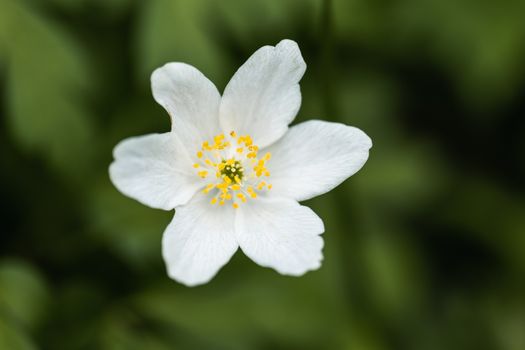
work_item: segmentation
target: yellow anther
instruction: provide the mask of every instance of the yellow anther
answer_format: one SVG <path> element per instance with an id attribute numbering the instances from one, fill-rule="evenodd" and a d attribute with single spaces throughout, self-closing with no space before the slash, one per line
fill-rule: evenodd
<path id="1" fill-rule="evenodd" d="M 242 193 L 238 193 L 237 196 L 240 200 L 241 199 L 242 202 L 246 202 L 247 201 L 246 196 Z"/>
<path id="2" fill-rule="evenodd" d="M 224 183 L 217 184 L 214 186 L 220 190 L 224 191 L 227 190 L 228 184 L 229 183 L 223 182 Z"/>
<path id="3" fill-rule="evenodd" d="M 248 193 L 249 193 L 252 198 L 256 198 L 257 197 L 257 193 L 254 191 L 253 186 L 252 188 L 251 186 L 247 188 Z"/>
<path id="4" fill-rule="evenodd" d="M 268 186 L 267 186 L 270 191 L 272 188 L 272 184 L 268 184 Z"/>
<path id="5" fill-rule="evenodd" d="M 193 164 L 193 167 L 200 170 L 204 167 L 206 170 L 198 171 L 197 174 L 202 178 L 208 177 L 208 170 L 215 172 L 216 178 L 213 182 L 206 185 L 202 192 L 207 193 L 216 188 L 218 193 L 215 197 L 210 200 L 211 204 L 223 205 L 231 199 L 233 208 L 238 208 L 242 202 L 246 202 L 250 198 L 256 199 L 259 194 L 256 190 L 260 191 L 266 188 L 271 189 L 271 185 L 267 184 L 263 180 L 251 186 L 244 186 L 245 181 L 251 182 L 254 177 L 269 176 L 271 172 L 266 168 L 266 164 L 271 158 L 271 154 L 267 151 L 260 159 L 258 156 L 259 147 L 253 144 L 252 138 L 248 135 L 239 135 L 233 130 L 228 133 L 216 135 L 211 142 L 205 140 L 202 144 L 202 148 L 197 152 L 197 157 L 202 160 Z M 221 150 L 226 150 L 227 153 L 236 155 L 224 159 Z M 203 156 L 208 151 L 212 154 L 207 158 Z M 235 148 L 232 144 L 236 144 Z"/>

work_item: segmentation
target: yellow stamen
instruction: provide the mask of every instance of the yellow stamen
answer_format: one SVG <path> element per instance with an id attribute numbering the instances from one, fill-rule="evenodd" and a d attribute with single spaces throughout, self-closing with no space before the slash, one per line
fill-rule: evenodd
<path id="1" fill-rule="evenodd" d="M 257 197 L 257 193 L 254 191 L 253 186 L 252 188 L 251 186 L 247 188 L 248 193 L 249 193 L 252 198 L 256 198 Z"/>
<path id="2" fill-rule="evenodd" d="M 204 190 L 203 191 L 204 193 L 208 193 L 209 191 L 215 187 L 215 185 L 213 184 L 208 184 Z"/>
<path id="3" fill-rule="evenodd" d="M 246 202 L 247 200 L 244 194 L 242 193 L 238 193 L 237 196 L 240 200 L 241 199 L 242 202 Z"/>
<path id="4" fill-rule="evenodd" d="M 234 130 L 225 135 L 223 134 L 216 135 L 211 142 L 207 141 L 203 141 L 201 145 L 201 149 L 197 151 L 196 155 L 203 163 L 198 162 L 193 164 L 193 168 L 199 169 L 204 167 L 206 170 L 197 171 L 197 175 L 202 178 L 207 178 L 210 169 L 212 175 L 215 171 L 215 177 L 206 186 L 201 192 L 208 193 L 214 189 L 218 190 L 216 196 L 209 200 L 211 204 L 223 205 L 231 199 L 233 208 L 239 208 L 240 204 L 248 201 L 248 199 L 255 200 L 259 195 L 258 191 L 269 190 L 272 186 L 264 181 L 259 181 L 253 184 L 254 179 L 262 176 L 269 177 L 270 173 L 267 167 L 267 163 L 271 158 L 271 152 L 266 152 L 262 158 L 258 157 L 259 146 L 253 144 L 253 139 L 248 135 L 238 135 Z M 223 158 L 223 154 L 222 150 L 231 155 L 229 158 Z"/>

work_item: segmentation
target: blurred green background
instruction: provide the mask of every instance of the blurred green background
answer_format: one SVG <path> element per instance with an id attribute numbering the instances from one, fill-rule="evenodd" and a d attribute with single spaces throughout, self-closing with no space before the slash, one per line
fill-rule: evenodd
<path id="1" fill-rule="evenodd" d="M 219 1 L 119 0 L 0 0 L 0 349 L 353 349 L 362 350 L 525 349 L 525 1 L 413 0 L 386 1 L 372 0 L 223 0 Z M 285 37 L 298 41 L 308 68 L 302 83 L 303 104 L 297 122 L 313 118 L 343 122 L 363 129 L 375 140 L 370 159 L 360 172 L 331 193 L 307 202 L 326 222 L 323 268 L 296 279 L 257 266 L 239 252 L 210 284 L 189 289 L 168 279 L 160 252 L 161 235 L 174 213 L 151 209 L 119 194 L 109 181 L 107 170 L 113 146 L 125 137 L 169 130 L 168 116 L 151 98 L 149 77 L 153 69 L 169 61 L 184 61 L 197 67 L 222 90 L 233 73 L 260 45 L 274 44 Z"/>

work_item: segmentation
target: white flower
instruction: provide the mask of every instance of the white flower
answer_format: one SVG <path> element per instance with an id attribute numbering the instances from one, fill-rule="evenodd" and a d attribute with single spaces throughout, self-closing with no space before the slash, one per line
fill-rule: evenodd
<path id="1" fill-rule="evenodd" d="M 297 203 L 327 192 L 358 171 L 365 163 L 372 144 L 370 138 L 359 129 L 341 124 L 314 120 L 288 127 L 298 112 L 301 102 L 299 82 L 306 68 L 297 44 L 290 40 L 283 40 L 276 47 L 266 46 L 256 51 L 236 73 L 228 84 L 222 97 L 215 86 L 198 69 L 183 63 L 169 63 L 154 71 L 151 78 L 153 97 L 169 113 L 172 123 L 171 132 L 128 138 L 114 148 L 114 161 L 110 167 L 110 179 L 122 193 L 151 207 L 167 210 L 176 209 L 175 216 L 164 232 L 162 247 L 169 277 L 190 286 L 206 283 L 226 264 L 239 247 L 250 258 L 261 266 L 270 267 L 282 274 L 298 276 L 321 267 L 323 241 L 320 236 L 324 231 L 323 222 L 312 210 Z"/>

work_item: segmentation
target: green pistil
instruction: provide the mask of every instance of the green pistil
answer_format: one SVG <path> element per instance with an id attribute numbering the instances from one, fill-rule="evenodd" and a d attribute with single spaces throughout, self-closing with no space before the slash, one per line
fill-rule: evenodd
<path id="1" fill-rule="evenodd" d="M 237 182 L 235 180 L 235 176 L 238 176 L 239 180 L 243 180 L 244 173 L 244 169 L 239 161 L 233 161 L 235 162 L 231 165 L 225 165 L 223 169 L 221 171 L 221 176 L 227 176 L 233 183 Z M 224 159 L 222 162 L 224 165 L 226 162 Z"/>

